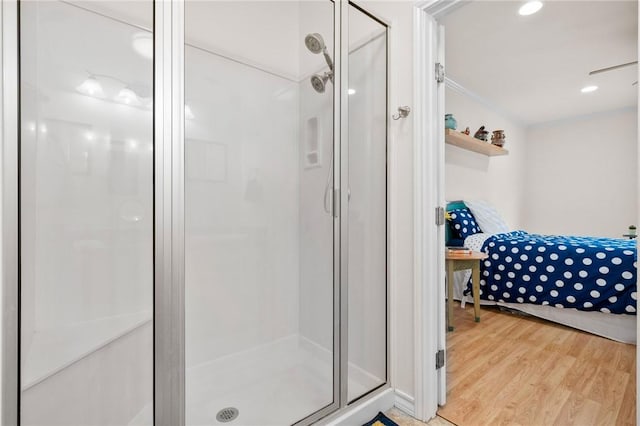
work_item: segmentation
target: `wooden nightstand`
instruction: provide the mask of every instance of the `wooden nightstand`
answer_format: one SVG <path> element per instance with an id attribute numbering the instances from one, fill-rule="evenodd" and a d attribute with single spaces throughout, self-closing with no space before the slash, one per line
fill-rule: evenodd
<path id="1" fill-rule="evenodd" d="M 460 254 L 447 251 L 445 256 L 446 260 L 447 286 L 448 295 L 447 300 L 447 308 L 448 312 L 447 317 L 448 331 L 454 331 L 453 320 L 453 273 L 456 271 L 472 269 L 472 281 L 474 304 L 474 313 L 476 322 L 480 322 L 480 302 L 479 298 L 480 288 L 480 261 L 486 259 L 489 255 L 479 252 L 475 252 Z"/>

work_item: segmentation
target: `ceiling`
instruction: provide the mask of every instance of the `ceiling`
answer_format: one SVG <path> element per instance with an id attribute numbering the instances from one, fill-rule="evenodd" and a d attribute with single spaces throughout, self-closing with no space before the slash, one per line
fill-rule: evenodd
<path id="1" fill-rule="evenodd" d="M 633 66 L 592 76 L 587 75 L 590 71 L 636 60 L 638 49 L 637 43 L 638 5 L 636 1 L 545 1 L 543 7 L 538 13 L 528 16 L 519 16 L 518 9 L 524 2 L 508 1 L 476 1 L 467 3 L 442 19 L 441 23 L 445 26 L 446 73 L 449 78 L 524 125 L 529 125 L 628 107 L 637 106 L 637 85 L 631 86 L 638 78 L 638 66 Z M 587 94 L 581 93 L 580 89 L 588 85 L 598 85 L 600 90 Z"/>

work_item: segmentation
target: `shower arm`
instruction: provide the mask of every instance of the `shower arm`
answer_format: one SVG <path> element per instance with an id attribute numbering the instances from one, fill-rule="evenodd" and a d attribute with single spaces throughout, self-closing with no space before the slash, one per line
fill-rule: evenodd
<path id="1" fill-rule="evenodd" d="M 327 47 L 324 47 L 322 52 L 326 62 L 331 72 L 335 71 L 334 70 L 334 65 L 332 60 L 326 48 Z"/>

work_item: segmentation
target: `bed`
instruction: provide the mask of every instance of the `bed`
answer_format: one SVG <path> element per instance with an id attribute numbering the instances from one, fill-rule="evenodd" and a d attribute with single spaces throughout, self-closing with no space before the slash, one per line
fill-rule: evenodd
<path id="1" fill-rule="evenodd" d="M 637 287 L 636 280 L 637 252 L 635 240 L 587 237 L 538 235 L 520 231 L 509 230 L 494 210 L 481 211 L 484 202 L 457 202 L 448 203 L 449 225 L 447 232 L 447 245 L 463 245 L 473 250 L 487 253 L 490 257 L 481 263 L 480 296 L 481 304 L 502 306 L 625 343 L 636 343 L 636 309 Z M 454 298 L 464 303 L 472 301 L 470 271 L 463 271 L 454 273 Z"/>

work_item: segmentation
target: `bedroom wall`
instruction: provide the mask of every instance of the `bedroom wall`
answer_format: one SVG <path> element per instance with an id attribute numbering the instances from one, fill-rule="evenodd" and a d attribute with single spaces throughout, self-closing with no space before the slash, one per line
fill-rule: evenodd
<path id="1" fill-rule="evenodd" d="M 524 223 L 527 231 L 548 234 L 562 234 L 619 237 L 626 232 L 629 225 L 637 223 L 638 185 L 636 177 L 638 168 L 637 151 L 637 110 L 634 108 L 587 116 L 565 121 L 548 123 L 531 127 L 527 132 L 527 165 L 525 176 Z"/>
<path id="2" fill-rule="evenodd" d="M 472 199 L 483 199 L 494 205 L 512 229 L 521 229 L 522 223 L 524 194 L 522 190 L 524 181 L 526 134 L 525 127 L 500 113 L 493 110 L 468 95 L 447 87 L 445 91 L 445 112 L 454 114 L 458 124 L 458 130 L 463 130 L 468 126 L 473 134 L 483 124 L 489 130 L 504 129 L 506 136 L 505 148 L 510 152 L 507 156 L 490 157 L 447 144 L 445 148 L 445 196 L 447 200 Z"/>

